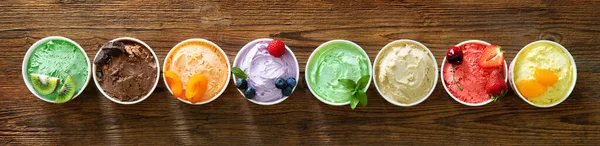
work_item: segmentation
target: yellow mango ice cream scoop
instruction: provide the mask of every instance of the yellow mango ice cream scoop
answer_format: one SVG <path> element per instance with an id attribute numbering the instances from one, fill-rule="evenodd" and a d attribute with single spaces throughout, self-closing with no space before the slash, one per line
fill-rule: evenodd
<path id="1" fill-rule="evenodd" d="M 569 52 L 564 47 L 557 43 L 543 40 L 531 43 L 523 48 L 517 55 L 513 61 L 511 66 L 510 73 L 511 83 L 513 88 L 520 97 L 532 105 L 539 107 L 552 107 L 564 101 L 570 94 L 574 88 L 577 76 L 576 66 L 573 58 Z"/>

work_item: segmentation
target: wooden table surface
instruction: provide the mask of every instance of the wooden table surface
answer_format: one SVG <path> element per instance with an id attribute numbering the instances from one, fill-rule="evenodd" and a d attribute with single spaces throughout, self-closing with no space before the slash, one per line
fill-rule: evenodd
<path id="1" fill-rule="evenodd" d="M 99 0 L 4 0 L 0 4 L 0 145 L 14 144 L 83 145 L 93 144 L 112 145 L 124 144 L 149 145 L 188 144 L 295 145 L 303 144 L 318 145 L 373 145 L 380 144 L 493 145 L 516 144 L 571 145 L 575 144 L 600 145 L 600 38 L 600 1 L 503 1 L 433 1 L 423 2 L 419 0 L 393 1 L 300 1 L 266 2 L 228 1 L 216 2 L 204 1 L 158 0 L 154 1 L 140 0 L 105 1 Z M 269 37 L 283 40 L 296 54 L 303 74 L 307 58 L 318 45 L 332 39 L 348 39 L 362 46 L 372 61 L 384 45 L 398 39 L 411 39 L 419 41 L 431 49 L 440 65 L 447 48 L 465 40 L 478 39 L 503 46 L 509 63 L 523 46 L 537 40 L 553 40 L 565 46 L 576 59 L 578 74 L 576 86 L 570 97 L 560 105 L 550 108 L 537 108 L 528 104 L 512 93 L 499 102 L 479 107 L 470 107 L 460 104 L 449 97 L 439 81 L 431 97 L 415 107 L 398 107 L 387 102 L 378 94 L 373 84 L 368 90 L 369 106 L 351 110 L 349 106 L 330 106 L 320 102 L 310 92 L 303 78 L 291 97 L 280 104 L 269 106 L 261 106 L 248 101 L 239 94 L 231 81 L 223 95 L 209 104 L 194 106 L 173 99 L 161 79 L 156 90 L 146 101 L 133 105 L 120 105 L 103 97 L 93 83 L 89 84 L 81 96 L 65 104 L 51 104 L 38 99 L 26 89 L 21 73 L 21 65 L 25 52 L 35 41 L 48 36 L 62 36 L 73 39 L 83 47 L 91 59 L 97 52 L 98 46 L 114 38 L 128 36 L 143 40 L 153 48 L 162 63 L 168 51 L 177 43 L 189 38 L 204 38 L 214 42 L 224 49 L 231 63 L 241 47 L 253 39 Z"/>

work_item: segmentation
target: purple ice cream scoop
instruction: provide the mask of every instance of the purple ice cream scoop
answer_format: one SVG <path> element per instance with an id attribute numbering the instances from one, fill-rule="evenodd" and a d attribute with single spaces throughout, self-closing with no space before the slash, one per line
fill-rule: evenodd
<path id="1" fill-rule="evenodd" d="M 255 98 L 249 99 L 260 102 L 275 102 L 283 98 L 281 89 L 276 88 L 275 83 L 278 78 L 288 79 L 289 78 L 297 78 L 298 70 L 298 65 L 295 58 L 292 53 L 288 50 L 280 57 L 275 57 L 270 54 L 267 49 L 269 43 L 272 39 L 258 39 L 260 40 L 253 41 L 249 43 L 241 49 L 235 62 L 234 61 L 234 66 L 238 67 L 244 71 L 248 76 L 247 80 L 248 84 L 254 88 L 256 92 Z M 237 80 L 237 76 L 236 78 L 233 80 Z"/>

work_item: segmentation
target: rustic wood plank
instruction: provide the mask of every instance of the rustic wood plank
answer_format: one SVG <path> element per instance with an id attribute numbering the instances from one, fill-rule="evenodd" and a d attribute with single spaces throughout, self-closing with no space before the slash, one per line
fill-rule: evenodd
<path id="1" fill-rule="evenodd" d="M 460 145 L 504 145 L 509 144 L 534 145 L 600 145 L 600 71 L 600 39 L 600 1 L 549 1 L 545 0 L 523 1 L 390 1 L 376 0 L 360 2 L 334 1 L 284 1 L 274 2 L 252 1 L 215 1 L 143 0 L 121 1 L 77 0 L 37 0 L 33 1 L 7 0 L 0 3 L 0 97 L 0 144 L 5 145 L 117 145 L 126 144 L 149 145 L 231 144 L 272 145 L 365 145 L 384 144 L 441 145 L 445 144 Z M 91 82 L 82 95 L 69 103 L 58 105 L 43 102 L 28 92 L 21 76 L 21 64 L 26 50 L 39 39 L 55 35 L 65 36 L 76 41 L 86 50 L 89 57 L 93 58 L 102 43 L 121 36 L 130 36 L 143 40 L 155 50 L 161 63 L 172 46 L 187 38 L 205 38 L 221 46 L 232 62 L 239 49 L 248 42 L 257 38 L 272 37 L 284 40 L 297 56 L 302 72 L 309 55 L 319 44 L 332 39 L 346 39 L 356 42 L 364 48 L 372 60 L 384 45 L 396 39 L 413 39 L 421 42 L 431 49 L 440 64 L 447 47 L 469 39 L 479 39 L 504 46 L 509 63 L 523 46 L 535 40 L 546 39 L 561 43 L 571 52 L 577 63 L 579 80 L 570 98 L 556 107 L 543 109 L 530 106 L 512 93 L 500 102 L 480 107 L 467 107 L 456 102 L 448 96 L 439 82 L 432 96 L 424 102 L 414 107 L 397 107 L 384 101 L 372 85 L 368 91 L 370 105 L 353 111 L 348 107 L 327 106 L 313 97 L 302 78 L 298 88 L 289 99 L 275 106 L 260 106 L 247 101 L 235 89 L 232 82 L 221 97 L 209 104 L 198 106 L 187 105 L 172 98 L 162 80 L 153 95 L 137 105 L 118 105 L 103 97 Z"/>

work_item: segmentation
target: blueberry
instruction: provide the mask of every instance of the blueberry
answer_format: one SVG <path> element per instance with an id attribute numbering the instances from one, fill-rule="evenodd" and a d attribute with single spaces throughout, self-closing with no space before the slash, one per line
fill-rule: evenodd
<path id="1" fill-rule="evenodd" d="M 296 86 L 296 82 L 295 78 L 288 78 L 286 81 L 289 87 L 295 88 L 294 87 Z"/>
<path id="2" fill-rule="evenodd" d="M 286 81 L 284 81 L 286 80 L 282 78 L 278 78 L 276 81 L 276 82 L 275 86 L 279 89 L 284 89 L 287 85 Z"/>
<path id="3" fill-rule="evenodd" d="M 236 84 L 237 82 L 236 87 L 237 88 L 243 91 L 249 86 L 246 85 L 248 85 L 246 80 L 244 79 L 238 78 Z"/>
<path id="4" fill-rule="evenodd" d="M 254 98 L 256 94 L 255 90 L 252 86 L 248 86 L 248 87 L 244 92 L 244 96 L 249 99 L 250 99 Z"/>
<path id="5" fill-rule="evenodd" d="M 283 96 L 287 96 L 291 95 L 292 91 L 293 88 L 289 86 L 285 87 L 283 90 L 282 88 L 282 92 Z"/>

